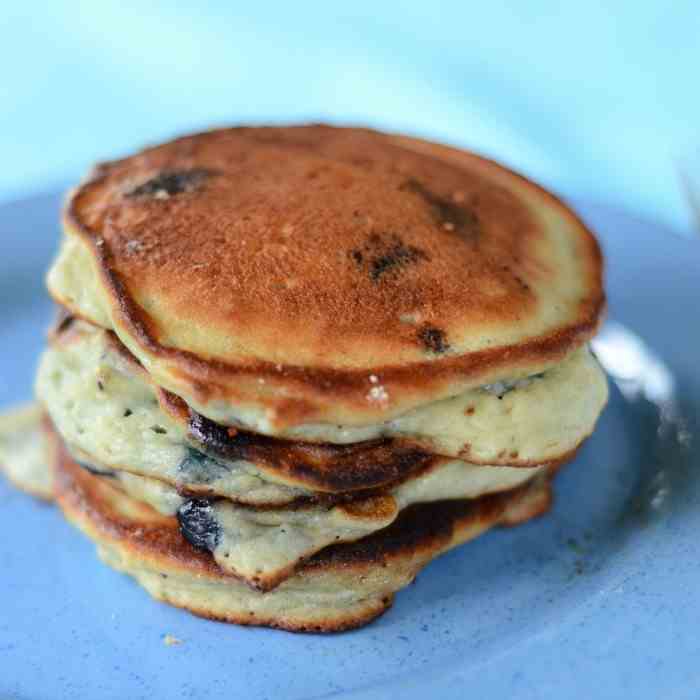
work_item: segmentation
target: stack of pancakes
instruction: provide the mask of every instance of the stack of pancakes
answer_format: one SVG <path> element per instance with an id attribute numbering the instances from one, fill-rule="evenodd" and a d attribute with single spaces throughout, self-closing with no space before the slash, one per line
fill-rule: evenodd
<path id="1" fill-rule="evenodd" d="M 315 127 L 224 129 L 186 137 L 101 166 L 68 198 L 62 247 L 47 279 L 51 294 L 65 310 L 49 337 L 36 382 L 51 447 L 55 497 L 67 517 L 94 539 L 105 562 L 132 575 L 154 596 L 207 617 L 295 629 L 336 630 L 361 625 L 381 613 L 430 559 L 494 525 L 519 523 L 548 508 L 552 473 L 589 437 L 608 396 L 604 375 L 586 345 L 599 324 L 604 305 L 599 248 L 583 224 L 557 199 L 516 174 L 475 155 L 413 139 L 356 129 Z"/>

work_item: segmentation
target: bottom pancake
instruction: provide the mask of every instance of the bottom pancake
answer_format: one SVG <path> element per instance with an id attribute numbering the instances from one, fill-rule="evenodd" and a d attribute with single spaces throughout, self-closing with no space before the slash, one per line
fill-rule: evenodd
<path id="1" fill-rule="evenodd" d="M 58 441 L 52 443 L 55 497 L 66 517 L 96 542 L 101 558 L 109 565 L 134 577 L 152 596 L 207 618 L 248 625 L 261 625 L 297 631 L 337 631 L 362 626 L 390 607 L 394 593 L 409 584 L 426 564 L 441 553 L 475 537 L 494 525 L 518 523 L 547 511 L 551 499 L 549 481 L 543 478 L 513 491 L 472 500 L 446 501 L 409 507 L 388 527 L 356 542 L 328 547 L 311 558 L 291 577 L 270 592 L 260 593 L 220 570 L 210 554 L 196 549 L 182 537 L 176 518 L 160 514 L 145 504 L 134 500 L 109 482 L 85 471 L 72 460 Z"/>

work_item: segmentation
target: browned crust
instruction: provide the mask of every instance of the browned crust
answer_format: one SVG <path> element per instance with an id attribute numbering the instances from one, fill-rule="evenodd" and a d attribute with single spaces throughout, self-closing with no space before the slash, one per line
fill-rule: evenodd
<path id="1" fill-rule="evenodd" d="M 227 430 L 191 410 L 188 422 L 190 439 L 206 452 L 231 460 L 246 460 L 294 485 L 301 485 L 321 491 L 335 494 L 384 488 L 398 484 L 445 459 L 403 441 L 391 439 L 381 439 L 345 445 L 325 443 L 307 443 L 276 438 L 241 430 L 232 436 L 225 434 Z M 214 433 L 219 437 L 208 441 L 201 441 L 196 438 Z"/>
<path id="2" fill-rule="evenodd" d="M 346 445 L 327 443 L 310 443 L 270 437 L 237 428 L 233 435 L 222 436 L 219 455 L 233 459 L 242 459 L 268 469 L 277 476 L 284 476 L 294 483 L 332 494 L 391 488 L 411 478 L 427 472 L 456 457 L 435 454 L 427 447 L 409 439 L 397 438 L 383 438 Z M 458 457 L 470 465 L 505 466 L 516 468 L 532 468 L 540 466 L 557 467 L 572 460 L 584 442 L 590 437 L 591 432 L 581 438 L 575 447 L 547 461 L 520 458 L 517 453 L 504 451 L 493 459 L 483 460 L 466 451 Z M 205 421 L 213 426 L 218 425 L 192 410 L 181 397 L 162 389 L 157 389 L 160 407 L 173 418 L 191 425 L 193 420 Z M 111 337 L 124 356 L 136 360 L 111 331 Z"/>
<path id="3" fill-rule="evenodd" d="M 248 359 L 230 363 L 214 357 L 202 358 L 190 352 L 161 344 L 151 318 L 132 299 L 123 280 L 114 267 L 112 252 L 99 232 L 88 227 L 81 216 L 81 202 L 97 187 L 105 182 L 112 170 L 126 160 L 99 165 L 82 185 L 71 194 L 65 206 L 64 218 L 67 228 L 80 235 L 89 246 L 98 263 L 103 284 L 112 297 L 120 324 L 144 351 L 171 363 L 171 372 L 188 385 L 201 403 L 213 398 L 243 402 L 258 390 L 258 379 L 264 379 L 270 387 L 284 387 L 293 398 L 283 398 L 266 395 L 263 403 L 274 410 L 276 423 L 282 426 L 314 421 L 323 418 L 329 405 L 344 406 L 353 411 L 368 414 L 373 410 L 366 401 L 368 368 L 357 369 L 316 366 L 312 367 Z M 598 243 L 582 221 L 559 199 L 534 183 L 494 162 L 460 150 L 405 137 L 378 135 L 389 143 L 454 164 L 476 164 L 483 168 L 497 168 L 542 197 L 573 224 L 584 242 L 589 264 L 586 288 L 591 290 L 576 321 L 516 344 L 493 347 L 458 356 L 449 356 L 401 365 L 381 364 L 370 369 L 393 394 L 414 396 L 413 405 L 420 402 L 420 394 L 427 392 L 439 395 L 485 376 L 494 376 L 503 368 L 525 368 L 558 362 L 573 349 L 588 340 L 597 330 L 606 306 L 602 282 L 603 266 L 602 256 Z M 217 132 L 203 132 L 171 142 L 174 148 L 181 144 L 184 149 L 197 138 L 209 138 Z"/>
<path id="4" fill-rule="evenodd" d="M 468 452 L 458 457 L 433 454 L 428 446 L 409 439 L 385 438 L 345 445 L 326 443 L 308 443 L 271 437 L 238 429 L 234 435 L 226 435 L 224 427 L 218 425 L 189 409 L 188 423 L 191 437 L 196 445 L 199 441 L 194 436 L 194 425 L 207 424 L 216 428 L 221 437 L 216 446 L 201 443 L 204 450 L 228 459 L 242 459 L 268 469 L 276 476 L 288 479 L 290 483 L 303 485 L 317 490 L 334 494 L 390 488 L 454 459 L 461 459 L 469 464 L 488 466 L 507 466 L 517 468 L 532 468 L 544 465 L 553 467 L 571 461 L 591 433 L 582 437 L 574 448 L 546 461 L 520 458 L 517 453 L 504 450 L 493 459 L 482 460 Z M 182 401 L 178 397 L 160 390 L 161 406 L 172 405 L 172 401 Z"/>

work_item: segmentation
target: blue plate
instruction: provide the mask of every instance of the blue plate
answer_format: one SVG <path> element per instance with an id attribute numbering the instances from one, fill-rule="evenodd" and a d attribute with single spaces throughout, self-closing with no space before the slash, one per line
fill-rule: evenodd
<path id="1" fill-rule="evenodd" d="M 700 246 L 625 214 L 596 206 L 577 207 L 601 237 L 607 254 L 610 319 L 596 349 L 613 378 L 612 398 L 594 436 L 556 482 L 556 503 L 550 515 L 519 528 L 494 531 L 434 562 L 400 595 L 391 611 L 363 630 L 332 636 L 302 635 L 209 622 L 154 601 L 132 581 L 99 563 L 89 541 L 63 521 L 58 512 L 0 483 L 0 697 L 29 699 L 168 698 L 403 698 L 503 697 L 518 698 L 698 698 L 700 694 L 700 450 L 698 446 L 700 405 Z M 0 405 L 30 397 L 34 366 L 52 310 L 43 290 L 43 274 L 57 241 L 58 197 L 48 196 L 0 207 L 0 234 L 6 254 L 0 263 L 0 326 L 2 330 Z M 178 646 L 165 645 L 165 634 L 183 640 Z"/>

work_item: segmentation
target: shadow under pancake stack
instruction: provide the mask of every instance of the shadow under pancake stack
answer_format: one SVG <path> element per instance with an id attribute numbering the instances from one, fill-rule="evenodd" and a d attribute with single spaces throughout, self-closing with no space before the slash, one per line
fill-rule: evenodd
<path id="1" fill-rule="evenodd" d="M 548 510 L 551 478 L 591 433 L 608 397 L 605 377 L 587 345 L 599 325 L 604 307 L 601 254 L 591 233 L 561 202 L 524 178 L 473 154 L 418 140 L 359 129 L 308 127 L 223 129 L 185 137 L 98 167 L 67 199 L 62 247 L 48 275 L 49 292 L 62 308 L 40 363 L 36 387 L 38 405 L 4 419 L 1 455 L 8 477 L 25 489 L 56 500 L 66 517 L 95 542 L 102 561 L 132 576 L 156 598 L 212 619 L 306 631 L 336 631 L 363 625 L 379 615 L 431 559 L 497 525 L 515 525 Z"/>

